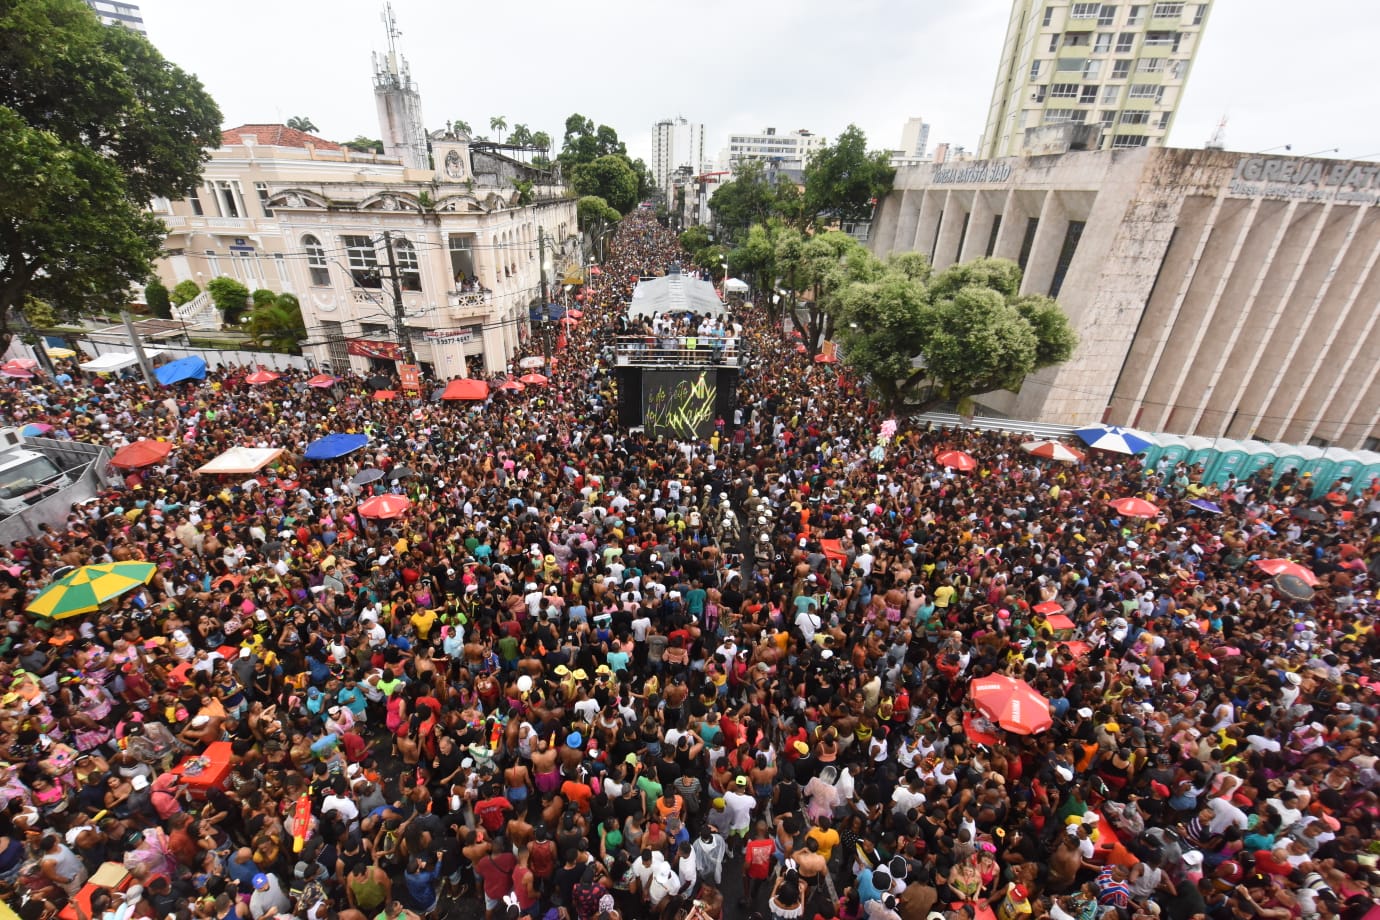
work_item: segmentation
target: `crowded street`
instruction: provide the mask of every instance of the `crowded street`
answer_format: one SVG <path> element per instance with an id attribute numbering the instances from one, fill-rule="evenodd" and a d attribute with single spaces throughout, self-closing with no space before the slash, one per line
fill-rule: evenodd
<path id="1" fill-rule="evenodd" d="M 736 302 L 722 328 L 746 354 L 733 417 L 716 418 L 709 438 L 679 443 L 620 426 L 611 352 L 636 280 L 688 261 L 673 235 L 642 210 L 625 217 L 536 384 L 494 375 L 487 400 L 433 399 L 392 379 L 386 399 L 361 375 L 309 387 L 303 371 L 255 385 L 245 367 L 150 391 L 137 376 L 94 377 L 64 362 L 67 379 L 0 380 L 5 424 L 51 426 L 51 437 L 122 448 L 159 441 L 155 462 L 118 470 L 123 485 L 73 509 L 65 525 L 0 549 L 0 592 L 7 624 L 0 664 L 0 885 L 21 920 L 266 920 L 797 918 L 839 920 L 1376 920 L 1378 693 L 1379 492 L 1373 483 L 1346 495 L 1285 476 L 1203 487 L 1188 466 L 1144 464 L 1134 455 L 1086 449 L 1066 463 L 1024 451 L 1022 434 L 941 429 L 886 415 L 842 364 L 815 361 L 759 298 Z M 52 582 L 83 566 L 152 563 L 151 575 L 73 615 L 31 610 Z M 235 446 L 285 451 L 254 476 L 195 472 Z M 329 434 L 367 435 L 362 449 L 309 460 L 307 446 Z M 1279 560 L 1300 569 L 1307 591 L 1280 582 Z"/>

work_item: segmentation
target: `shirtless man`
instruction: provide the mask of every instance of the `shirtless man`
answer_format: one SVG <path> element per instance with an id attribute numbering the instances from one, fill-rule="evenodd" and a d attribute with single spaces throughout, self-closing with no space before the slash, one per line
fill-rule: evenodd
<path id="1" fill-rule="evenodd" d="M 509 801 L 513 804 L 516 814 L 521 814 L 526 810 L 528 800 L 534 788 L 531 773 L 526 765 L 518 763 L 503 770 L 505 786 L 505 794 Z M 514 838 L 514 843 L 520 845 L 518 841 Z M 515 836 L 510 832 L 510 838 Z"/>
<path id="2" fill-rule="evenodd" d="M 805 900 L 807 904 L 818 887 L 824 880 L 828 867 L 827 860 L 818 852 L 820 843 L 815 839 L 811 838 L 806 841 L 805 847 L 795 849 L 792 857 L 796 861 L 800 878 L 807 883 Z"/>
<path id="3" fill-rule="evenodd" d="M 561 781 L 560 771 L 557 762 L 558 752 L 550 746 L 548 740 L 542 738 L 536 744 L 531 757 L 533 777 L 536 789 L 544 795 L 549 795 L 559 788 Z"/>

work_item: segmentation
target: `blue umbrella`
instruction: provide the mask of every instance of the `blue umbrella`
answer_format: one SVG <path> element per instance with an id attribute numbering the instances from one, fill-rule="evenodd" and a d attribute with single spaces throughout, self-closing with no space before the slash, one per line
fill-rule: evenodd
<path id="1" fill-rule="evenodd" d="M 195 356 L 189 356 L 168 363 L 156 369 L 153 374 L 160 384 L 169 385 L 193 379 L 200 380 L 206 378 L 207 364 L 203 358 Z"/>
<path id="2" fill-rule="evenodd" d="M 346 455 L 365 446 L 370 438 L 363 434 L 331 433 L 309 444 L 304 453 L 305 458 L 311 460 L 328 460 L 338 458 Z"/>
<path id="3" fill-rule="evenodd" d="M 1222 513 L 1222 508 L 1216 503 L 1203 499 L 1195 499 L 1188 502 L 1189 506 L 1199 510 L 1214 514 L 1218 514 Z"/>
<path id="4" fill-rule="evenodd" d="M 1152 446 L 1152 442 L 1144 436 L 1130 429 L 1117 426 L 1097 425 L 1076 430 L 1076 435 L 1092 448 L 1127 454 L 1135 454 L 1145 450 Z"/>

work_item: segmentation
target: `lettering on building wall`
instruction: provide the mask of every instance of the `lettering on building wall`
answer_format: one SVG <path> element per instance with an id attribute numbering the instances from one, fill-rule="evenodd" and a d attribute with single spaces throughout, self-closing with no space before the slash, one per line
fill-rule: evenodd
<path id="1" fill-rule="evenodd" d="M 475 338 L 478 327 L 471 326 L 455 329 L 427 330 L 424 334 L 424 338 L 429 342 L 436 345 L 459 344 L 467 344 Z"/>
<path id="2" fill-rule="evenodd" d="M 979 163 L 966 163 L 960 166 L 940 168 L 934 175 L 934 184 L 976 184 L 1006 182 L 1012 174 L 1012 166 L 1006 162 L 981 162 Z"/>
<path id="3" fill-rule="evenodd" d="M 1230 194 L 1251 197 L 1371 204 L 1380 203 L 1380 165 L 1304 159 L 1295 160 L 1273 157 L 1250 157 L 1240 160 L 1228 188 Z"/>

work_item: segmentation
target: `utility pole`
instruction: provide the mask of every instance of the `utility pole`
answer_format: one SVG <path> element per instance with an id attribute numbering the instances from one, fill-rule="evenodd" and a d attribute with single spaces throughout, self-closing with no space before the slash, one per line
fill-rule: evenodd
<path id="1" fill-rule="evenodd" d="M 155 393 L 157 389 L 143 346 L 143 342 L 135 329 L 130 313 L 126 310 L 121 310 L 121 315 L 126 328 L 132 342 L 137 361 L 145 383 L 151 393 Z"/>
<path id="2" fill-rule="evenodd" d="M 391 282 L 396 336 L 402 344 L 407 364 L 416 364 L 410 333 L 405 324 L 404 306 L 398 270 L 390 231 L 384 229 L 383 234 Z"/>
<path id="3" fill-rule="evenodd" d="M 539 256 L 540 286 L 541 303 L 540 314 L 542 316 L 544 357 L 549 361 L 550 357 L 550 326 L 551 318 L 549 309 L 548 281 L 546 272 L 545 257 L 546 248 L 543 228 L 539 224 L 538 228 Z"/>

